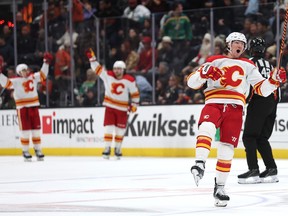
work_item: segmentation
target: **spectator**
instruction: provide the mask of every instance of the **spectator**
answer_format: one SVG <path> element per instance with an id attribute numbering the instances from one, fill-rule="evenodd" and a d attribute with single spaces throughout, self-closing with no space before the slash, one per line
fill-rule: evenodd
<path id="1" fill-rule="evenodd" d="M 84 101 L 85 97 L 86 99 L 89 98 L 89 99 L 87 102 L 92 100 L 91 94 L 90 92 L 89 97 L 87 93 L 89 89 L 94 91 L 93 94 L 96 93 L 96 76 L 94 72 L 91 68 L 90 68 L 86 70 L 86 79 L 81 85 L 78 92 L 76 90 L 77 94 L 76 98 L 79 106 L 83 106 Z"/>
<path id="2" fill-rule="evenodd" d="M 94 17 L 92 16 L 96 16 L 93 14 L 96 14 L 97 10 L 97 9 L 92 6 L 91 2 L 87 1 L 85 3 L 84 1 L 84 6 L 83 15 L 84 19 L 83 24 L 84 24 L 83 29 L 85 33 L 85 29 L 90 28 L 88 29 L 92 28 L 94 20 Z M 78 32 L 81 33 L 83 32 Z"/>
<path id="3" fill-rule="evenodd" d="M 248 16 L 249 17 L 245 17 L 244 21 L 243 28 L 240 32 L 244 34 L 246 38 L 248 38 L 250 33 L 250 28 L 251 24 L 254 20 L 252 17 Z"/>
<path id="4" fill-rule="evenodd" d="M 140 35 L 145 36 L 152 36 L 153 32 L 152 34 L 151 19 L 149 18 L 145 18 L 143 22 L 143 24 L 141 28 L 141 32 Z"/>
<path id="5" fill-rule="evenodd" d="M 94 72 L 90 67 L 88 70 L 87 68 L 86 75 L 86 79 L 82 84 L 80 87 L 79 92 L 80 95 L 83 95 L 86 91 L 87 93 L 88 89 L 94 89 L 94 91 L 96 91 L 95 87 L 96 81 L 96 76 Z"/>
<path id="6" fill-rule="evenodd" d="M 16 13 L 16 25 L 17 27 L 16 32 L 19 33 L 20 33 L 23 26 L 27 24 L 26 23 L 23 19 L 23 16 L 22 11 L 21 13 L 20 11 Z"/>
<path id="7" fill-rule="evenodd" d="M 96 11 L 96 16 L 103 19 L 100 19 L 100 25 L 101 29 L 105 35 L 105 40 L 109 41 L 106 43 L 111 44 L 112 44 L 113 48 L 120 44 L 119 43 L 118 38 L 119 31 L 122 31 L 122 28 L 120 16 L 122 16 L 122 12 L 117 8 L 112 6 L 112 1 L 110 0 L 101 0 L 99 3 L 99 7 L 97 13 Z"/>
<path id="8" fill-rule="evenodd" d="M 215 1 L 214 7 L 218 7 L 215 11 L 215 31 L 218 36 L 220 34 L 227 35 L 233 31 L 236 26 L 235 23 L 235 12 L 233 7 L 233 3 L 235 3 L 231 0 L 217 0 L 219 1 Z"/>
<path id="9" fill-rule="evenodd" d="M 13 65 L 14 63 L 14 52 L 13 47 L 9 44 L 6 43 L 5 39 L 1 34 L 0 37 L 0 54 L 3 58 L 4 62 L 3 65 L 4 63 L 3 67 L 6 67 L 8 65 Z"/>
<path id="10" fill-rule="evenodd" d="M 203 38 L 198 55 L 193 58 L 192 61 L 193 61 L 199 64 L 203 64 L 205 62 L 207 57 L 211 55 L 211 35 L 210 33 L 206 33 Z"/>
<path id="11" fill-rule="evenodd" d="M 34 54 L 35 62 L 35 64 L 39 65 L 41 62 L 43 58 L 43 56 L 46 50 L 46 47 L 45 42 L 46 44 L 45 37 L 45 31 L 44 29 L 40 29 L 38 32 L 38 38 L 36 42 L 36 46 Z M 47 37 L 48 50 L 49 50 L 53 52 L 57 51 L 57 48 L 55 51 L 56 45 L 53 41 L 51 37 L 49 37 L 48 39 Z"/>
<path id="12" fill-rule="evenodd" d="M 159 97 L 159 103 L 162 104 L 179 104 L 183 103 L 184 97 L 183 92 L 183 88 L 180 84 L 180 77 L 175 75 L 176 74 L 172 74 L 169 79 L 167 88 L 166 88 L 163 99 Z"/>
<path id="13" fill-rule="evenodd" d="M 70 44 L 66 42 L 67 43 L 63 46 L 60 46 L 58 50 L 55 55 L 54 75 L 56 88 L 57 88 L 59 92 L 65 94 L 66 91 L 66 94 L 69 88 L 69 84 L 71 80 L 70 61 L 71 63 L 70 48 Z"/>
<path id="14" fill-rule="evenodd" d="M 162 39 L 162 40 L 158 47 L 158 53 L 157 64 L 158 66 L 160 62 L 164 62 L 163 61 L 171 64 L 173 61 L 173 43 L 170 37 L 168 36 L 164 36 Z"/>
<path id="15" fill-rule="evenodd" d="M 74 55 L 76 70 L 81 72 L 76 76 L 76 82 L 79 83 L 83 83 L 86 78 L 86 68 L 89 67 L 89 63 L 87 60 L 86 56 L 83 55 L 87 49 L 90 47 L 96 48 L 96 39 L 95 32 L 91 31 L 93 30 L 87 27 L 85 31 L 79 34 L 75 43 L 76 47 L 74 50 L 75 50 Z"/>
<path id="16" fill-rule="evenodd" d="M 274 11 L 274 17 L 272 17 L 272 21 L 271 28 L 272 32 L 275 37 L 275 41 L 277 42 L 277 40 L 280 41 L 281 39 L 281 33 L 280 33 L 278 39 L 277 37 L 277 17 L 276 19 L 277 11 L 275 6 Z M 283 32 L 285 16 L 286 12 L 285 6 L 284 5 L 280 5 L 279 8 L 279 16 L 280 28 L 279 32 L 282 32 Z M 287 34 L 286 37 L 287 39 Z"/>
<path id="17" fill-rule="evenodd" d="M 189 19 L 183 12 L 183 7 L 181 3 L 177 2 L 173 4 L 172 10 L 173 10 L 167 17 L 164 23 L 163 30 L 163 36 L 169 36 L 172 40 L 173 42 L 177 42 L 177 51 L 182 48 L 186 45 L 182 43 L 178 44 L 178 42 L 190 42 L 192 38 L 192 32 L 191 23 Z"/>
<path id="18" fill-rule="evenodd" d="M 14 44 L 12 32 L 8 25 L 4 25 L 3 28 L 3 36 L 7 44 L 11 45 L 13 48 Z"/>
<path id="19" fill-rule="evenodd" d="M 245 16 L 252 15 L 257 15 L 259 12 L 259 0 L 250 0 L 246 3 L 248 3 L 248 5 L 244 13 Z"/>
<path id="20" fill-rule="evenodd" d="M 128 39 L 131 45 L 131 49 L 135 51 L 138 51 L 140 40 L 139 34 L 138 33 L 136 29 L 134 28 L 130 28 L 129 31 L 128 35 Z"/>
<path id="21" fill-rule="evenodd" d="M 164 79 L 160 79 L 162 78 L 158 79 L 157 79 L 156 83 L 155 92 L 156 104 L 161 104 L 162 101 L 165 96 L 165 92 L 167 84 L 166 80 Z"/>
<path id="22" fill-rule="evenodd" d="M 36 46 L 36 40 L 32 37 L 31 30 L 31 26 L 27 24 L 22 26 L 21 31 L 17 38 L 18 43 L 17 45 L 18 57 L 18 61 L 21 62 L 25 62 L 28 64 L 33 64 L 35 63 L 34 54 Z"/>
<path id="23" fill-rule="evenodd" d="M 140 104 L 150 104 L 152 100 L 152 93 L 153 89 L 151 85 L 144 76 L 140 75 L 136 75 L 135 78 L 136 83 L 138 88 L 139 88 L 140 96 Z"/>
<path id="24" fill-rule="evenodd" d="M 48 24 L 48 34 L 49 38 L 51 36 L 54 40 L 58 40 L 65 32 L 66 31 L 66 27 L 65 27 L 67 23 L 66 16 L 67 12 L 65 7 L 63 6 L 65 5 L 60 5 L 53 2 L 55 1 L 49 1 L 47 14 Z M 39 27 L 44 29 L 44 16 L 43 13 L 40 21 L 40 25 Z"/>
<path id="25" fill-rule="evenodd" d="M 87 92 L 84 93 L 83 98 L 84 98 L 83 101 L 83 107 L 95 107 L 97 104 L 97 99 L 94 89 L 89 88 L 87 91 Z"/>
<path id="26" fill-rule="evenodd" d="M 69 44 L 71 43 L 70 40 L 71 36 L 70 35 L 70 30 L 68 25 L 65 32 L 56 42 L 59 47 L 65 44 Z M 73 48 L 77 47 L 76 46 L 76 44 L 75 44 L 77 40 L 79 34 L 78 33 L 74 31 L 74 30 L 73 28 L 72 36 L 72 40 Z"/>
<path id="27" fill-rule="evenodd" d="M 178 2 L 175 2 L 172 7 L 172 11 L 168 14 L 163 25 L 163 31 L 162 36 L 168 36 L 173 40 L 174 56 L 177 58 L 174 58 L 173 63 L 173 67 L 175 71 L 179 71 L 183 67 L 185 63 L 184 63 L 190 51 L 190 45 L 192 38 L 192 28 L 190 19 L 183 12 L 183 8 L 182 3 Z M 181 57 L 179 57 L 179 53 L 181 53 Z"/>
<path id="28" fill-rule="evenodd" d="M 225 44 L 225 36 L 221 35 L 217 35 L 219 36 L 215 37 L 214 42 L 214 55 L 220 55 L 224 54 L 226 45 Z"/>
<path id="29" fill-rule="evenodd" d="M 169 5 L 166 0 L 148 0 L 145 6 L 149 9 L 151 13 L 156 13 L 157 16 L 157 13 L 168 12 L 170 8 Z"/>
<path id="30" fill-rule="evenodd" d="M 126 65 L 126 69 L 128 73 L 134 68 L 135 68 L 138 63 L 139 59 L 139 55 L 136 51 L 132 49 L 131 44 L 129 40 L 125 40 L 121 45 L 120 52 L 121 50 L 121 55 Z"/>
<path id="31" fill-rule="evenodd" d="M 155 74 L 155 78 L 156 80 L 160 79 L 164 81 L 165 86 L 167 86 L 169 79 L 171 75 L 171 71 L 168 63 L 164 61 L 163 61 L 161 62 L 160 62 L 156 68 Z M 150 83 L 152 84 L 153 78 L 152 79 L 153 74 L 152 73 L 148 73 L 150 74 L 147 74 L 147 78 Z"/>
<path id="32" fill-rule="evenodd" d="M 146 18 L 150 18 L 150 14 L 151 14 L 150 10 L 146 7 L 145 6 L 138 3 L 138 0 L 128 0 L 128 5 L 125 9 L 123 15 L 123 17 L 127 18 L 130 20 L 135 22 L 136 23 L 143 23 L 144 19 Z"/>
<path id="33" fill-rule="evenodd" d="M 72 13 L 72 18 L 75 31 L 76 32 L 82 32 L 83 28 L 84 30 L 83 26 L 84 14 L 82 4 L 79 0 L 73 0 Z"/>
<path id="34" fill-rule="evenodd" d="M 262 36 L 266 43 L 267 48 L 275 43 L 275 39 L 274 35 L 271 30 L 269 24 L 268 20 L 263 17 L 259 17 L 257 20 L 257 26 L 258 34 Z"/>
<path id="35" fill-rule="evenodd" d="M 151 45 L 151 37 L 143 37 L 142 42 L 144 46 L 144 49 L 141 51 L 139 61 L 137 65 L 131 72 L 136 73 L 134 72 L 145 74 L 152 68 L 152 55 L 153 49 Z M 156 60 L 158 55 L 156 49 L 154 49 L 155 54 L 155 58 Z"/>

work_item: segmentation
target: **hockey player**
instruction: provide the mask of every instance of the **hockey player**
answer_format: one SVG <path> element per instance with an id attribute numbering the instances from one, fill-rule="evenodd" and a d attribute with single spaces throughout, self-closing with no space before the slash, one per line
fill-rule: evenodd
<path id="1" fill-rule="evenodd" d="M 10 89 L 14 89 L 13 93 L 15 101 L 19 124 L 20 134 L 20 139 L 22 147 L 23 155 L 25 161 L 31 161 L 32 157 L 29 151 L 30 134 L 32 137 L 32 141 L 36 157 L 40 161 L 44 160 L 44 156 L 41 150 L 41 128 L 39 112 L 39 105 L 40 105 L 38 97 L 37 88 L 38 83 L 46 79 L 48 72 L 49 68 L 49 64 L 52 60 L 52 55 L 45 52 L 42 67 L 40 71 L 33 74 L 30 73 L 26 64 L 19 64 L 16 68 L 16 73 L 20 76 L 18 77 L 8 79 L 4 74 L 0 73 L 0 84 L 5 88 Z"/>
<path id="2" fill-rule="evenodd" d="M 220 141 L 218 145 L 215 184 L 214 190 L 215 206 L 225 207 L 230 199 L 224 189 L 230 170 L 235 148 L 237 147 L 242 124 L 242 118 L 243 108 L 245 104 L 245 92 L 248 85 L 252 85 L 256 93 L 265 97 L 269 96 L 281 83 L 286 81 L 286 72 L 282 70 L 273 70 L 268 80 L 262 77 L 254 63 L 246 58 L 241 57 L 247 46 L 247 40 L 243 33 L 233 32 L 226 37 L 227 51 L 227 55 L 223 55 L 213 56 L 207 59 L 207 62 L 200 66 L 200 68 L 190 74 L 187 81 L 188 86 L 194 89 L 200 89 L 206 82 L 208 87 L 204 90 L 205 96 L 205 105 L 202 110 L 198 124 L 199 129 L 197 138 L 196 147 L 195 165 L 190 168 L 196 184 L 198 187 L 199 181 L 203 176 L 205 168 L 205 163 L 210 152 L 212 140 L 215 136 L 216 128 L 220 128 Z"/>
<path id="3" fill-rule="evenodd" d="M 96 59 L 96 57 L 92 49 L 86 50 L 86 54 L 90 62 L 90 65 L 93 70 L 103 80 L 105 88 L 105 95 L 103 105 L 106 107 L 105 110 L 104 122 L 105 132 L 104 136 L 105 146 L 104 150 L 102 154 L 105 159 L 109 159 L 111 152 L 111 147 L 113 139 L 115 143 L 114 154 L 119 160 L 122 155 L 121 147 L 126 128 L 128 117 L 127 112 L 135 112 L 139 103 L 140 97 L 139 91 L 136 85 L 135 78 L 132 76 L 125 73 L 126 64 L 122 61 L 116 61 L 113 66 L 113 71 L 106 71 L 99 63 Z"/>
<path id="4" fill-rule="evenodd" d="M 268 141 L 273 131 L 274 123 L 276 118 L 277 106 L 280 99 L 281 92 L 279 87 L 277 90 L 272 93 L 267 97 L 260 96 L 252 91 L 251 92 L 250 100 L 247 109 L 247 113 L 244 128 L 243 136 L 242 138 L 246 153 L 246 157 L 249 171 L 238 176 L 238 182 L 241 184 L 268 182 L 274 183 L 279 181 L 277 177 L 277 168 L 269 141 Z M 251 60 L 255 63 L 258 68 L 260 73 L 265 79 L 269 79 L 269 74 L 273 67 L 268 61 L 264 59 L 266 47 L 264 39 L 260 38 L 253 38 L 250 43 L 250 50 Z M 257 149 L 260 154 L 266 167 L 265 171 L 259 173 L 259 169 L 257 157 Z"/>

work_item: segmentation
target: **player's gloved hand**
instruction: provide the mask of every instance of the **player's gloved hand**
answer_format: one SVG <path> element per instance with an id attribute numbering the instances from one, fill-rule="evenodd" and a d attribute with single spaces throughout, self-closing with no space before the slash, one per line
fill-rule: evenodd
<path id="1" fill-rule="evenodd" d="M 285 83 L 287 80 L 287 76 L 286 71 L 282 66 L 278 71 L 277 68 L 274 68 L 270 73 L 269 82 L 274 85 L 280 85 L 281 83 Z"/>
<path id="2" fill-rule="evenodd" d="M 206 64 L 202 66 L 198 69 L 200 72 L 200 74 L 201 78 L 208 79 L 210 78 L 211 79 L 215 81 L 216 80 L 220 79 L 222 76 L 223 75 L 221 70 L 219 68 L 215 67 L 210 64 Z"/>
<path id="3" fill-rule="evenodd" d="M 47 52 L 45 52 L 43 56 L 43 61 L 47 63 L 47 64 L 51 64 L 51 63 L 53 59 L 53 55 L 51 53 Z"/>
<path id="4" fill-rule="evenodd" d="M 131 106 L 128 107 L 128 112 L 129 112 L 133 113 L 137 111 L 137 105 L 133 103 L 129 105 Z"/>
<path id="5" fill-rule="evenodd" d="M 85 53 L 88 58 L 90 62 L 95 61 L 96 61 L 96 57 L 94 51 L 93 52 L 92 48 L 90 48 L 86 50 Z"/>

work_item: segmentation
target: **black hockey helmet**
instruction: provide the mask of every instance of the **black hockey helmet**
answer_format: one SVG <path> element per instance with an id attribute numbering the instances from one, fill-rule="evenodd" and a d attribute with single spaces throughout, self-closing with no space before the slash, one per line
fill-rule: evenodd
<path id="1" fill-rule="evenodd" d="M 265 51 L 266 47 L 266 44 L 264 39 L 259 37 L 252 39 L 250 42 L 249 46 L 250 50 L 250 54 L 252 55 L 256 55 L 258 54 L 263 55 Z"/>

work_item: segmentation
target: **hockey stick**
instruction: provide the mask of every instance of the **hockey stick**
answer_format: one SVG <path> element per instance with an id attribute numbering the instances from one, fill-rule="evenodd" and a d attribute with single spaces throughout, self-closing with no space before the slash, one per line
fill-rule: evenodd
<path id="1" fill-rule="evenodd" d="M 288 18 L 288 9 L 286 6 L 286 11 L 284 23 L 283 30 L 282 34 L 281 43 L 279 54 L 277 61 L 277 72 L 280 68 L 281 62 L 283 54 L 284 47 L 285 43 L 287 28 Z"/>

